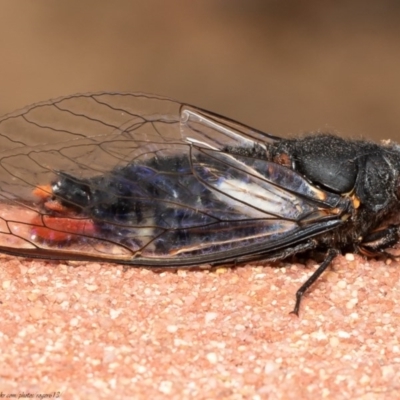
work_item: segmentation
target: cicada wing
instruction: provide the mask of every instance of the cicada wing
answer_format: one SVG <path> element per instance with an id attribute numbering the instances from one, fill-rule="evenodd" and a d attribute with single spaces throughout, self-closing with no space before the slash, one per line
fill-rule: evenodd
<path id="1" fill-rule="evenodd" d="M 4 117 L 0 119 L 0 145 L 1 169 L 0 174 L 3 184 L 1 192 L 4 193 L 4 184 L 11 181 L 15 192 L 19 182 L 20 197 L 27 197 L 35 186 L 51 180 L 55 171 L 67 171 L 78 178 L 90 177 L 100 173 L 106 173 L 115 168 L 136 161 L 142 163 L 155 157 L 166 157 L 187 152 L 187 137 L 203 141 L 212 133 L 215 142 L 222 145 L 233 144 L 232 134 L 238 129 L 238 137 L 246 131 L 249 138 L 254 134 L 254 140 L 262 138 L 262 134 L 238 123 L 234 124 L 228 120 L 225 125 L 222 117 L 215 116 L 210 129 L 210 124 L 213 114 L 164 98 L 147 94 L 115 93 L 97 93 L 71 96 L 37 104 Z M 207 115 L 202 123 L 195 122 L 202 114 Z M 192 113 L 187 116 L 188 109 Z M 228 135 L 227 125 L 230 131 Z"/>
<path id="2" fill-rule="evenodd" d="M 233 155 L 226 151 L 227 147 L 262 147 L 279 139 L 217 115 L 156 96 L 140 94 L 100 93 L 72 96 L 32 106 L 22 111 L 3 117 L 0 121 L 0 249 L 14 253 L 56 258 L 95 258 L 149 265 L 179 265 L 233 259 L 244 254 L 273 251 L 338 226 L 345 208 L 339 197 L 317 189 L 295 172 L 263 159 L 254 159 Z M 96 196 L 79 214 L 54 217 L 53 205 L 38 204 L 37 194 L 42 193 L 43 198 L 51 198 L 51 189 L 41 189 L 46 185 L 69 176 L 71 186 L 89 185 Z M 38 238 L 38 230 L 46 231 L 46 237 Z"/>
<path id="3" fill-rule="evenodd" d="M 180 196 L 174 209 L 184 215 L 190 215 L 190 225 L 174 222 L 177 218 L 171 218 L 166 230 L 149 245 L 141 250 L 141 256 L 150 260 L 164 257 L 166 263 L 172 256 L 175 262 L 184 262 L 222 260 L 235 260 L 247 255 L 259 253 L 266 257 L 280 249 L 288 247 L 321 233 L 337 227 L 343 223 L 343 216 L 348 207 L 347 202 L 338 195 L 326 192 L 315 187 L 294 171 L 275 163 L 264 160 L 248 159 L 220 151 L 207 149 L 207 145 L 198 147 L 194 144 L 190 150 L 190 168 L 194 178 L 191 193 L 197 199 L 201 198 L 201 193 L 206 194 L 205 198 L 194 206 L 195 199 L 185 203 L 180 202 L 186 197 Z M 201 187 L 202 192 L 195 190 L 196 184 Z M 155 249 L 164 249 L 160 253 Z"/>
<path id="4" fill-rule="evenodd" d="M 223 150 L 227 146 L 245 148 L 251 148 L 257 145 L 264 149 L 267 143 L 271 144 L 280 141 L 280 138 L 261 132 L 237 122 L 207 111 L 190 106 L 185 105 L 181 107 L 180 114 L 182 138 L 192 143 L 201 142 L 206 142 L 208 146 L 216 149 Z"/>

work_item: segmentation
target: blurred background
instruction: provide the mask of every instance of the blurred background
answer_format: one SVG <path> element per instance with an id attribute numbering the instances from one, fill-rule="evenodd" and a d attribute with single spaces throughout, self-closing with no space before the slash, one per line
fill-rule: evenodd
<path id="1" fill-rule="evenodd" d="M 345 136 L 400 140 L 400 2 L 395 0 L 314 1 L 244 0 L 204 0 L 200 1 L 170 0 L 57 0 L 1 0 L 0 5 L 0 115 L 36 102 L 79 92 L 104 91 L 141 91 L 159 94 L 208 109 L 277 135 L 294 135 L 317 130 L 335 131 Z"/>

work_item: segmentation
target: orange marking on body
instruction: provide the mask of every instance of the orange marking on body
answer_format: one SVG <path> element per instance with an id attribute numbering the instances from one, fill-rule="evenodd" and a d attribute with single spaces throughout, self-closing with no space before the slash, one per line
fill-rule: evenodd
<path id="1" fill-rule="evenodd" d="M 32 192 L 34 196 L 39 197 L 42 202 L 44 207 L 48 210 L 66 214 L 69 211 L 67 207 L 61 204 L 57 199 L 53 198 L 52 185 L 42 185 L 35 188 Z"/>
<path id="2" fill-rule="evenodd" d="M 61 204 L 58 200 L 52 200 L 54 199 L 47 201 L 44 203 L 44 207 L 48 210 L 66 214 L 68 213 L 69 209 Z"/>
<path id="3" fill-rule="evenodd" d="M 273 160 L 276 163 L 287 167 L 291 167 L 292 161 L 289 155 L 285 153 L 280 153 L 275 156 Z"/>
<path id="4" fill-rule="evenodd" d="M 65 218 L 49 216 L 42 216 L 38 215 L 32 220 L 32 224 L 37 225 L 32 227 L 32 233 L 42 240 L 49 242 L 62 242 L 69 241 L 72 239 L 78 239 L 77 235 L 92 235 L 96 232 L 96 227 L 90 219 L 81 219 Z"/>
<path id="5" fill-rule="evenodd" d="M 43 185 L 36 187 L 32 192 L 34 196 L 36 196 L 43 200 L 45 200 L 53 196 L 53 193 L 51 185 Z"/>

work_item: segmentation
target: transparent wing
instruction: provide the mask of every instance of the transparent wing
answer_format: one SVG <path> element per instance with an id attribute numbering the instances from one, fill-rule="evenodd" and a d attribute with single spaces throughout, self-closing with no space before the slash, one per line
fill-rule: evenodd
<path id="1" fill-rule="evenodd" d="M 71 96 L 31 106 L 24 110 L 3 117 L 0 121 L 0 250 L 16 254 L 55 258 L 96 258 L 143 265 L 185 265 L 224 260 L 233 261 L 245 256 L 259 254 L 264 256 L 341 225 L 346 207 L 341 197 L 316 188 L 295 172 L 262 157 L 255 158 L 231 154 L 229 148 L 251 149 L 257 147 L 259 152 L 280 139 L 209 112 L 152 95 L 140 94 L 100 93 Z"/>

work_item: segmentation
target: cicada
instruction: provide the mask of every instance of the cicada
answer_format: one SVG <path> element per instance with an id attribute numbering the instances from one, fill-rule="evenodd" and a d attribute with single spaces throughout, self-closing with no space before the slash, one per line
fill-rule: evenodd
<path id="1" fill-rule="evenodd" d="M 399 223 L 395 220 L 399 210 L 400 148 L 391 142 L 379 145 L 365 140 L 347 140 L 328 134 L 306 135 L 301 138 L 282 138 L 271 135 L 205 110 L 152 95 L 124 93 L 99 93 L 70 96 L 34 105 L 2 118 L 0 124 L 0 251 L 21 256 L 60 259 L 101 260 L 146 267 L 180 267 L 200 265 L 241 264 L 259 260 L 279 260 L 301 252 L 318 250 L 326 253 L 325 260 L 297 292 L 294 313 L 298 314 L 302 295 L 340 252 L 358 252 L 367 256 L 380 254 L 399 240 Z"/>

